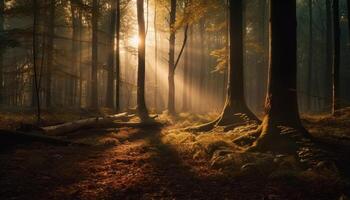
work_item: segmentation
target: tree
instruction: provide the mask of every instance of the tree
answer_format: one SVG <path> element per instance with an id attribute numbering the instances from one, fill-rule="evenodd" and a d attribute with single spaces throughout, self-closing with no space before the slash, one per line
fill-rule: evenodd
<path id="1" fill-rule="evenodd" d="M 327 96 L 331 96 L 328 94 L 332 94 L 333 91 L 332 86 L 332 68 L 332 64 L 333 54 L 332 56 L 333 49 L 333 45 L 332 34 L 333 30 L 332 25 L 332 15 L 331 0 L 326 0 L 326 53 L 326 65 L 325 78 L 324 76 L 325 83 L 324 87 L 326 91 Z M 333 99 L 327 98 L 327 105 L 333 105 L 332 100 Z M 332 112 L 333 110 L 333 106 L 331 106 L 332 108 Z"/>
<path id="2" fill-rule="evenodd" d="M 347 14 L 349 15 L 347 15 L 348 21 L 348 31 L 350 36 L 350 0 L 347 0 L 347 12 L 348 10 Z"/>
<path id="3" fill-rule="evenodd" d="M 110 20 L 109 35 L 109 46 L 108 65 L 108 71 L 107 86 L 106 107 L 111 108 L 115 107 L 114 106 L 114 99 L 113 94 L 114 94 L 113 90 L 114 78 L 116 74 L 114 74 L 114 50 L 116 27 L 117 16 L 116 15 L 116 4 L 115 0 L 111 0 Z"/>
<path id="4" fill-rule="evenodd" d="M 312 83 L 313 75 L 312 77 L 313 71 L 313 2 L 314 1 L 310 0 L 308 2 L 309 21 L 309 37 L 308 56 L 308 83 L 307 96 L 308 94 L 307 103 L 307 108 L 310 109 L 312 105 L 311 103 L 312 97 Z"/>
<path id="5" fill-rule="evenodd" d="M 120 104 L 119 100 L 120 96 L 120 92 L 119 88 L 120 84 L 120 36 L 121 14 L 120 1 L 122 0 L 116 0 L 116 31 L 115 29 L 116 35 L 116 47 L 115 70 L 115 77 L 116 81 L 115 92 L 115 109 L 117 113 L 120 109 Z"/>
<path id="6" fill-rule="evenodd" d="M 78 53 L 79 41 L 78 43 L 79 33 L 78 29 L 79 27 L 79 18 L 78 7 L 75 2 L 71 0 L 71 5 L 72 25 L 72 57 L 71 61 L 72 61 L 71 67 L 73 71 L 74 76 L 78 76 Z M 70 104 L 72 105 L 76 103 L 77 85 L 78 83 L 76 78 L 73 78 L 72 83 L 70 86 Z"/>
<path id="7" fill-rule="evenodd" d="M 148 113 L 148 112 L 145 101 L 145 47 L 146 39 L 145 30 L 144 9 L 144 0 L 137 0 L 137 15 L 139 40 L 138 49 L 138 69 L 137 76 L 138 74 L 137 81 L 137 109 L 139 116 L 142 121 L 146 121 L 150 119 Z"/>
<path id="8" fill-rule="evenodd" d="M 33 0 L 33 22 L 32 41 L 32 46 L 33 62 L 34 80 L 35 92 L 36 98 L 37 116 L 37 123 L 39 124 L 41 120 L 41 108 L 39 90 L 38 75 L 37 66 L 36 61 L 37 63 L 37 57 L 36 53 L 37 49 L 36 39 L 37 29 L 37 20 L 38 16 L 37 9 L 38 8 L 37 4 L 37 0 Z"/>
<path id="9" fill-rule="evenodd" d="M 333 30 L 334 38 L 333 36 L 334 41 L 333 60 L 333 103 L 332 112 L 334 116 L 336 109 L 337 111 L 340 107 L 340 101 L 339 94 L 340 78 L 339 74 L 340 66 L 340 31 L 339 10 L 339 0 L 333 0 Z"/>
<path id="10" fill-rule="evenodd" d="M 223 109 L 222 114 L 215 120 L 207 124 L 196 127 L 190 129 L 194 130 L 203 131 L 207 131 L 217 126 L 223 126 L 239 124 L 246 122 L 246 116 L 250 120 L 259 121 L 257 117 L 252 113 L 246 104 L 244 94 L 243 55 L 243 0 L 234 0 L 230 2 L 229 8 L 230 10 L 230 54 L 230 63 L 228 75 L 228 82 L 226 102 Z"/>
<path id="11" fill-rule="evenodd" d="M 266 97 L 265 106 L 266 112 L 262 123 L 257 132 L 260 136 L 253 145 L 252 149 L 267 151 L 294 151 L 296 147 L 296 143 L 286 133 L 282 134 L 282 127 L 289 127 L 294 130 L 289 133 L 300 134 L 303 136 L 309 136 L 307 132 L 303 127 L 300 120 L 298 109 L 296 82 L 297 63 L 296 58 L 297 47 L 296 20 L 296 0 L 287 0 L 283 1 L 277 0 L 271 0 L 270 5 L 270 60 L 268 84 L 268 89 Z"/>
<path id="12" fill-rule="evenodd" d="M 1 48 L 0 51 L 0 104 L 2 104 L 4 99 L 3 82 L 4 81 L 3 76 L 3 68 L 4 68 L 3 64 L 3 60 L 4 48 L 2 47 L 0 47 Z M 0 33 L 3 34 L 4 30 L 4 14 L 5 4 L 5 0 L 0 0 Z"/>
<path id="13" fill-rule="evenodd" d="M 170 18 L 169 25 L 170 30 L 169 45 L 169 55 L 168 68 L 169 66 L 168 75 L 168 88 L 169 86 L 168 93 L 168 111 L 171 115 L 175 114 L 175 83 L 174 79 L 175 73 L 175 48 L 176 32 L 175 28 L 176 16 L 176 9 L 177 1 L 175 0 L 171 0 Z"/>
<path id="14" fill-rule="evenodd" d="M 98 107 L 98 91 L 97 82 L 98 58 L 98 5 L 98 0 L 93 0 L 92 11 L 92 56 L 91 85 L 91 108 L 93 109 L 97 109 Z"/>
<path id="15" fill-rule="evenodd" d="M 49 7 L 48 32 L 47 51 L 47 60 L 46 65 L 47 63 L 46 80 L 46 107 L 49 108 L 52 106 L 52 89 L 51 91 L 52 85 L 52 74 L 54 62 L 54 47 L 55 27 L 55 21 L 56 1 L 54 0 L 50 0 Z"/>
<path id="16" fill-rule="evenodd" d="M 169 41 L 169 49 L 168 72 L 168 87 L 169 85 L 168 94 L 168 111 L 170 115 L 175 115 L 175 72 L 180 60 L 185 48 L 187 42 L 188 34 L 189 23 L 191 17 L 189 16 L 189 12 L 188 8 L 189 8 L 190 1 L 185 1 L 184 4 L 184 14 L 183 19 L 181 25 L 185 26 L 184 27 L 184 37 L 180 51 L 176 59 L 175 58 L 175 50 L 176 34 L 177 28 L 175 22 L 176 24 L 176 14 L 177 0 L 171 0 L 171 3 L 169 27 L 170 34 Z"/>

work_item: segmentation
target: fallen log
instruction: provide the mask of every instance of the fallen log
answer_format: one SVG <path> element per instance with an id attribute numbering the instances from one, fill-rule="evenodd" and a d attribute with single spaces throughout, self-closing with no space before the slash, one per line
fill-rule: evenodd
<path id="1" fill-rule="evenodd" d="M 113 121 L 116 120 L 128 119 L 127 113 L 120 113 L 120 114 L 105 116 L 107 117 L 97 117 L 79 120 L 58 125 L 45 127 L 42 127 L 42 129 L 46 134 L 51 135 L 58 135 L 72 132 L 76 131 L 80 129 L 84 129 L 98 127 L 109 126 L 113 126 Z"/>

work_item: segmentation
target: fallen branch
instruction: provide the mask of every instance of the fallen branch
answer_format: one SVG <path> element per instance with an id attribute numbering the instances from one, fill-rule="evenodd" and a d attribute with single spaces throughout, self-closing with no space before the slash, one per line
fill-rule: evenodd
<path id="1" fill-rule="evenodd" d="M 114 120 L 128 119 L 127 113 L 119 113 L 121 114 L 112 115 L 105 117 L 98 117 L 79 120 L 62 124 L 54 126 L 44 127 L 42 127 L 43 131 L 49 135 L 58 135 L 66 133 L 68 133 L 76 131 L 80 129 L 84 129 L 96 127 L 107 126 L 113 126 Z"/>

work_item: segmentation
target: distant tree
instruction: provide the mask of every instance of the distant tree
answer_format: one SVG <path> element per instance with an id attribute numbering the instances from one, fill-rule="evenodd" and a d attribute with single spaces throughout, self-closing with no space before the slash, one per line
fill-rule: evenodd
<path id="1" fill-rule="evenodd" d="M 325 76 L 324 78 L 325 82 L 324 87 L 326 91 L 327 97 L 332 96 L 333 89 L 332 86 L 333 85 L 332 80 L 332 75 L 333 63 L 332 65 L 333 59 L 333 37 L 332 16 L 332 5 L 331 0 L 326 0 L 326 53 L 326 67 Z M 329 109 L 330 107 L 333 112 L 333 100 L 329 98 L 328 97 L 326 102 L 327 102 L 328 107 Z"/>
<path id="2" fill-rule="evenodd" d="M 308 97 L 307 100 L 307 109 L 310 109 L 312 105 L 311 103 L 312 97 L 312 91 L 313 69 L 313 50 L 314 52 L 313 45 L 313 0 L 308 0 L 308 4 L 309 22 L 309 30 L 308 57 L 308 72 L 307 77 L 308 75 L 308 80 L 307 85 L 308 83 L 307 89 L 308 87 L 307 92 Z"/>
<path id="3" fill-rule="evenodd" d="M 120 95 L 120 53 L 120 38 L 121 20 L 121 10 L 120 1 L 122 0 L 116 0 L 116 25 L 115 29 L 116 35 L 116 47 L 115 70 L 115 77 L 116 81 L 115 90 L 115 108 L 116 112 L 120 111 L 120 101 L 119 103 Z"/>
<path id="4" fill-rule="evenodd" d="M 339 77 L 340 69 L 340 30 L 339 9 L 339 0 L 333 0 L 333 31 L 334 37 L 333 63 L 333 104 L 332 113 L 335 114 L 335 111 L 339 109 L 340 107 L 340 96 L 339 92 L 340 80 L 340 75 Z"/>
<path id="5" fill-rule="evenodd" d="M 144 0 L 137 0 L 137 16 L 139 36 L 138 53 L 138 69 L 137 76 L 138 74 L 137 81 L 137 109 L 139 116 L 140 117 L 142 121 L 146 121 L 150 119 L 148 113 L 148 112 L 145 101 L 145 47 L 146 39 L 145 30 L 144 9 Z"/>
<path id="6" fill-rule="evenodd" d="M 34 82 L 35 92 L 36 99 L 37 115 L 37 123 L 39 124 L 41 120 L 41 106 L 40 101 L 38 77 L 37 58 L 37 42 L 36 38 L 38 21 L 38 5 L 37 0 L 33 0 L 33 7 L 32 5 L 33 11 L 33 21 L 32 40 L 32 52 L 33 58 L 32 63 L 33 61 Z"/>
<path id="7" fill-rule="evenodd" d="M 109 37 L 109 45 L 108 66 L 108 72 L 106 98 L 106 107 L 111 108 L 115 107 L 114 106 L 114 95 L 113 97 L 114 92 L 113 88 L 114 80 L 116 74 L 114 72 L 114 61 L 115 55 L 114 57 L 115 50 L 114 52 L 115 44 L 116 25 L 117 17 L 116 13 L 117 11 L 116 4 L 115 0 L 111 0 L 110 18 Z"/>
<path id="8" fill-rule="evenodd" d="M 286 134 L 282 134 L 282 127 L 289 127 L 293 129 L 293 133 L 299 134 L 303 136 L 308 136 L 307 132 L 303 127 L 300 120 L 298 109 L 296 82 L 297 63 L 296 58 L 297 49 L 296 14 L 296 0 L 271 0 L 270 3 L 270 60 L 268 86 L 268 91 L 266 97 L 265 108 L 266 112 L 262 124 L 257 131 L 260 136 L 251 148 L 263 151 L 293 151 L 296 147 L 296 142 Z"/>
<path id="9" fill-rule="evenodd" d="M 169 114 L 175 114 L 175 82 L 174 78 L 175 74 L 175 49 L 176 31 L 175 27 L 176 17 L 176 12 L 177 0 L 171 0 L 170 11 L 170 19 L 169 24 L 170 30 L 169 28 L 170 33 L 169 42 L 169 58 L 168 62 L 169 68 L 168 73 L 168 88 L 169 86 L 168 93 L 168 110 Z"/>
<path id="10" fill-rule="evenodd" d="M 46 65 L 47 63 L 46 76 L 46 107 L 49 108 L 52 106 L 52 80 L 52 76 L 54 61 L 54 48 L 55 28 L 55 18 L 56 4 L 56 0 L 50 0 L 49 4 L 49 8 L 48 25 L 47 24 L 48 30 L 48 38 L 46 50 L 47 50 L 47 58 Z"/>
<path id="11" fill-rule="evenodd" d="M 71 0 L 70 3 L 71 10 L 72 28 L 72 45 L 71 50 L 72 52 L 71 57 L 72 55 L 71 64 L 72 72 L 73 76 L 69 90 L 70 90 L 70 102 L 68 102 L 72 105 L 76 105 L 76 97 L 78 85 L 78 82 L 76 77 L 78 76 L 78 65 L 79 65 L 78 61 L 79 55 L 78 57 L 79 49 L 79 41 L 78 43 L 79 37 L 79 14 L 78 5 L 73 1 L 75 0 Z"/>
<path id="12" fill-rule="evenodd" d="M 92 56 L 91 81 L 91 108 L 93 109 L 97 109 L 98 107 L 98 82 L 97 78 L 98 64 L 98 21 L 99 9 L 98 0 L 93 0 L 92 9 L 92 16 L 91 20 L 92 24 Z"/>

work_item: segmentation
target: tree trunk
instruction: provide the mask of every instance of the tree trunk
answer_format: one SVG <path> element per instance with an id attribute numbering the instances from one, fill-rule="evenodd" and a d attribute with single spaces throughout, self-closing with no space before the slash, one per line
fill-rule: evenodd
<path id="1" fill-rule="evenodd" d="M 69 88 L 71 97 L 69 97 L 70 101 L 70 105 L 74 105 L 74 107 L 76 102 L 77 86 L 77 80 L 79 79 L 75 78 L 78 76 L 78 46 L 79 46 L 78 42 L 79 34 L 78 30 L 79 22 L 79 16 L 78 12 L 77 5 L 71 0 L 71 4 L 72 24 L 72 62 L 71 67 L 73 72 L 72 83 L 71 88 Z"/>
<path id="2" fill-rule="evenodd" d="M 155 67 L 154 76 L 154 82 L 155 80 L 154 89 L 154 106 L 156 113 L 158 110 L 158 101 L 157 103 L 158 95 L 158 40 L 157 23 L 157 1 L 154 1 L 155 5 L 154 6 L 154 40 L 155 44 L 154 55 L 154 69 Z"/>
<path id="3" fill-rule="evenodd" d="M 145 30 L 144 9 L 144 0 L 137 0 L 137 14 L 138 26 L 139 34 L 138 55 L 138 71 L 137 76 L 138 74 L 137 81 L 137 109 L 139 116 L 140 117 L 142 121 L 146 121 L 150 119 L 148 113 L 148 112 L 145 101 L 145 47 L 146 39 Z"/>
<path id="4" fill-rule="evenodd" d="M 3 55 L 5 51 L 5 49 L 3 46 L 0 50 L 0 104 L 4 103 L 3 102 L 4 97 L 4 93 L 3 88 L 4 90 L 3 84 L 4 80 L 3 75 L 4 62 L 3 64 Z M 0 32 L 2 33 L 4 30 L 4 16 L 5 0 L 0 0 Z"/>
<path id="5" fill-rule="evenodd" d="M 313 50 L 314 52 L 313 45 L 313 5 L 312 0 L 309 0 L 308 3 L 309 21 L 309 35 L 308 62 L 308 70 L 307 74 L 308 78 L 307 83 L 307 109 L 313 111 L 312 106 L 313 92 L 312 94 L 313 88 L 312 90 L 313 82 L 313 58 Z"/>
<path id="6" fill-rule="evenodd" d="M 334 35 L 333 40 L 334 38 L 334 44 L 333 65 L 333 104 L 332 113 L 335 114 L 335 111 L 339 109 L 340 107 L 340 96 L 339 92 L 340 80 L 339 72 L 340 66 L 340 32 L 339 11 L 339 0 L 333 0 L 333 23 L 334 29 L 333 31 Z"/>
<path id="7" fill-rule="evenodd" d="M 171 0 L 170 22 L 169 25 L 170 30 L 169 49 L 169 61 L 168 66 L 169 64 L 168 77 L 168 88 L 169 86 L 168 95 L 168 110 L 170 115 L 174 115 L 175 113 L 175 83 L 174 79 L 175 73 L 175 48 L 176 32 L 175 28 L 176 16 L 176 0 Z"/>
<path id="8" fill-rule="evenodd" d="M 348 23 L 348 27 L 349 39 L 350 37 L 350 0 L 347 0 L 347 13 Z"/>
<path id="9" fill-rule="evenodd" d="M 47 50 L 48 54 L 47 55 L 47 59 L 46 84 L 46 107 L 49 108 L 52 106 L 52 97 L 51 99 L 52 94 L 51 90 L 52 86 L 52 75 L 54 60 L 54 46 L 55 26 L 55 6 L 56 2 L 55 0 L 51 0 L 50 2 L 49 9 L 48 31 L 48 35 Z"/>
<path id="10" fill-rule="evenodd" d="M 116 81 L 115 90 L 115 108 L 116 112 L 119 112 L 120 110 L 120 100 L 119 102 L 120 96 L 120 27 L 121 17 L 120 0 L 117 0 L 116 3 L 116 25 L 115 29 L 116 35 L 116 51 L 115 66 L 116 64 L 115 71 L 115 83 Z"/>
<path id="11" fill-rule="evenodd" d="M 270 7 L 270 59 L 268 88 L 265 105 L 266 113 L 262 124 L 260 128 L 261 133 L 260 138 L 255 142 L 254 146 L 260 150 L 285 151 L 285 150 L 294 151 L 297 145 L 284 134 L 282 137 L 281 131 L 277 126 L 283 126 L 290 127 L 300 132 L 305 135 L 307 134 L 301 123 L 298 110 L 296 83 L 297 62 L 296 60 L 297 56 L 296 7 L 296 0 L 288 0 L 284 1 L 278 0 L 271 0 Z"/>
<path id="12" fill-rule="evenodd" d="M 110 23 L 109 42 L 109 46 L 108 65 L 108 75 L 107 82 L 106 101 L 106 107 L 111 108 L 115 107 L 114 106 L 114 98 L 113 94 L 114 94 L 113 90 L 114 86 L 114 75 L 115 77 L 114 70 L 114 51 L 115 39 L 114 41 L 116 30 L 116 5 L 115 0 L 112 0 L 111 3 Z"/>
<path id="13" fill-rule="evenodd" d="M 79 107 L 81 108 L 83 103 L 82 99 L 83 85 L 83 68 L 82 57 L 83 41 L 82 43 L 83 35 L 83 26 L 82 11 L 83 10 L 79 9 L 79 41 L 80 39 L 79 46 Z"/>
<path id="14" fill-rule="evenodd" d="M 98 64 L 98 5 L 98 0 L 93 0 L 92 11 L 92 59 L 91 78 L 91 100 L 90 105 L 92 109 L 97 109 L 98 107 L 98 82 L 97 78 Z"/>
<path id="15" fill-rule="evenodd" d="M 326 95 L 325 96 L 327 97 L 326 102 L 326 106 L 327 104 L 328 111 L 333 110 L 333 100 L 329 98 L 331 95 L 333 91 L 332 86 L 332 65 L 333 53 L 332 55 L 333 49 L 333 45 L 332 34 L 333 30 L 332 25 L 332 15 L 331 0 L 326 0 L 326 50 L 326 68 L 324 82 L 325 83 L 324 87 L 326 91 Z"/>
<path id="16" fill-rule="evenodd" d="M 245 102 L 244 89 L 243 61 L 243 11 L 243 4 L 242 0 L 237 0 L 233 1 L 230 1 L 230 41 L 230 64 L 228 72 L 228 82 L 226 102 L 224 107 L 223 112 L 218 122 L 218 125 L 225 125 L 230 124 L 237 120 L 234 116 L 237 113 L 241 113 L 246 115 L 253 120 L 257 120 L 257 117 L 250 111 Z"/>
<path id="17" fill-rule="evenodd" d="M 36 35 L 37 33 L 37 20 L 38 16 L 37 9 L 37 0 L 33 0 L 33 23 L 32 42 L 32 46 L 33 62 L 34 80 L 36 102 L 37 112 L 37 123 L 39 124 L 41 120 L 41 109 L 39 91 L 38 82 L 37 63 L 37 51 L 36 53 L 37 47 Z"/>
<path id="18" fill-rule="evenodd" d="M 184 60 L 184 64 L 183 79 L 184 77 L 183 86 L 184 84 L 182 98 L 183 103 L 182 108 L 183 112 L 187 112 L 189 111 L 188 100 L 190 83 L 189 80 L 189 47 L 187 46 L 185 50 Z"/>

